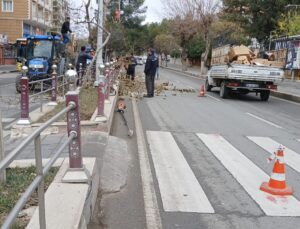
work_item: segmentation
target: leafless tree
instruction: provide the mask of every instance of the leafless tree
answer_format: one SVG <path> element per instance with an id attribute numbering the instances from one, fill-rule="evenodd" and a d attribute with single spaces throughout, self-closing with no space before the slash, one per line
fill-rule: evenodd
<path id="1" fill-rule="evenodd" d="M 196 16 L 196 20 L 200 23 L 196 23 L 200 26 L 201 33 L 205 42 L 206 46 L 205 51 L 203 57 L 203 61 L 201 61 L 201 74 L 205 74 L 205 64 L 207 61 L 208 56 L 210 48 L 211 42 L 212 36 L 211 38 L 212 32 L 212 26 L 214 22 L 217 18 L 217 12 L 219 11 L 220 5 L 221 4 L 220 0 L 192 0 L 192 3 L 194 7 L 195 5 Z"/>
<path id="2" fill-rule="evenodd" d="M 165 9 L 167 14 L 165 16 L 175 19 L 174 28 L 180 31 L 181 41 L 181 45 L 184 51 L 184 42 L 187 42 L 191 39 L 198 33 L 202 36 L 206 44 L 206 48 L 203 57 L 204 55 L 203 61 L 201 61 L 201 73 L 204 74 L 204 65 L 207 60 L 208 54 L 210 49 L 211 39 L 211 28 L 213 23 L 217 17 L 217 13 L 219 9 L 221 1 L 219 0 L 165 0 L 164 3 Z M 183 52 L 183 59 L 185 54 Z"/>
<path id="3" fill-rule="evenodd" d="M 182 66 L 182 70 L 185 71 L 187 70 L 187 49 L 186 44 L 198 33 L 198 28 L 195 23 L 195 12 L 196 14 L 195 8 L 192 3 L 193 0 L 167 0 L 163 2 L 165 10 L 165 17 L 172 19 L 172 26 L 175 33 L 174 35 L 179 38 L 180 42 L 179 42 L 182 49 L 182 54 L 181 58 Z"/>
<path id="4" fill-rule="evenodd" d="M 78 5 L 78 1 L 74 0 L 70 1 L 70 8 L 69 6 L 72 16 L 72 20 L 75 24 L 75 29 L 72 30 L 76 31 L 76 33 L 78 37 L 86 37 L 86 34 L 88 34 L 88 41 L 93 47 L 95 44 L 95 37 L 93 37 L 93 32 L 92 34 L 93 26 L 91 25 L 95 24 L 96 20 L 94 16 L 91 16 L 93 12 L 93 9 L 91 5 L 91 0 L 82 0 Z"/>

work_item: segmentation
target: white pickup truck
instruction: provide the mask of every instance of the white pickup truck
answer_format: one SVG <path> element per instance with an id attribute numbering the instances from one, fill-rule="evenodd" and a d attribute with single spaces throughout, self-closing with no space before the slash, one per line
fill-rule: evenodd
<path id="1" fill-rule="evenodd" d="M 205 83 L 205 87 L 206 91 L 210 91 L 214 87 L 220 87 L 220 97 L 226 98 L 230 92 L 234 92 L 243 94 L 247 94 L 253 92 L 257 94 L 259 93 L 262 101 L 267 101 L 269 98 L 270 90 L 277 90 L 277 84 L 283 80 L 284 76 L 284 72 L 279 68 L 274 67 L 253 65 L 235 64 L 225 64 L 223 65 L 216 65 L 212 66 L 208 73 L 207 78 Z"/>

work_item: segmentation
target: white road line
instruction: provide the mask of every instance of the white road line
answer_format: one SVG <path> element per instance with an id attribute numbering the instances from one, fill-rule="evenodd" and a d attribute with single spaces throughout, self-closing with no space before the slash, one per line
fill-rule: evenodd
<path id="1" fill-rule="evenodd" d="M 176 143 L 176 142 L 170 132 L 154 131 L 147 131 L 147 138 L 149 143 L 159 187 L 163 204 L 164 210 L 170 212 L 186 212 L 209 213 L 214 213 L 214 210 L 206 196 L 203 190 Z"/>
<path id="2" fill-rule="evenodd" d="M 250 113 L 245 113 L 252 117 L 257 119 L 268 124 L 277 128 L 283 129 L 282 128 L 282 127 L 278 125 L 266 120 L 255 115 Z"/>
<path id="3" fill-rule="evenodd" d="M 211 98 L 217 101 L 221 102 L 221 100 L 214 97 L 210 95 L 206 94 L 206 96 Z"/>
<path id="4" fill-rule="evenodd" d="M 132 103 L 135 123 L 137 140 L 138 150 L 140 165 L 142 185 L 143 190 L 144 202 L 145 213 L 146 219 L 147 229 L 162 229 L 162 224 L 156 196 L 153 179 L 151 172 L 150 162 L 149 161 L 145 138 L 144 134 L 136 101 L 135 99 L 132 99 Z"/>
<path id="5" fill-rule="evenodd" d="M 269 176 L 239 151 L 235 148 L 220 135 L 204 134 L 196 134 L 210 150 L 215 156 L 242 186 L 257 203 L 265 213 L 266 215 L 271 216 L 300 216 L 300 203 L 295 197 L 291 196 L 277 196 L 269 194 L 260 190 L 260 185 L 264 182 L 269 181 Z"/>
<path id="6" fill-rule="evenodd" d="M 271 154 L 273 154 L 278 148 L 281 144 L 268 137 L 258 137 L 248 136 L 249 139 L 262 148 Z M 292 150 L 286 147 L 285 148 L 284 153 L 285 151 L 284 157 L 285 163 L 294 169 L 298 172 L 300 172 L 300 155 Z"/>

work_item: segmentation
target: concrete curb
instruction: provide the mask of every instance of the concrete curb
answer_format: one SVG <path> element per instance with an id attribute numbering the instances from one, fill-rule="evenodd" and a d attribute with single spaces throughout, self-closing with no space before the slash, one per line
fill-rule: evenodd
<path id="1" fill-rule="evenodd" d="M 275 97 L 281 98 L 287 100 L 292 101 L 298 103 L 300 103 L 300 96 L 295 95 L 282 92 L 276 91 L 271 91 L 271 95 Z"/>

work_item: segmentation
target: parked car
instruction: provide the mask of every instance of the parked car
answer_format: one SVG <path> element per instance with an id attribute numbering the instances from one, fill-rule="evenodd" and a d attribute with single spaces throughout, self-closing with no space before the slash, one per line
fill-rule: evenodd
<path id="1" fill-rule="evenodd" d="M 138 65 L 143 65 L 144 63 L 142 57 L 135 57 Z"/>
<path id="2" fill-rule="evenodd" d="M 142 60 L 145 65 L 147 58 L 147 56 L 143 56 L 142 59 Z"/>

